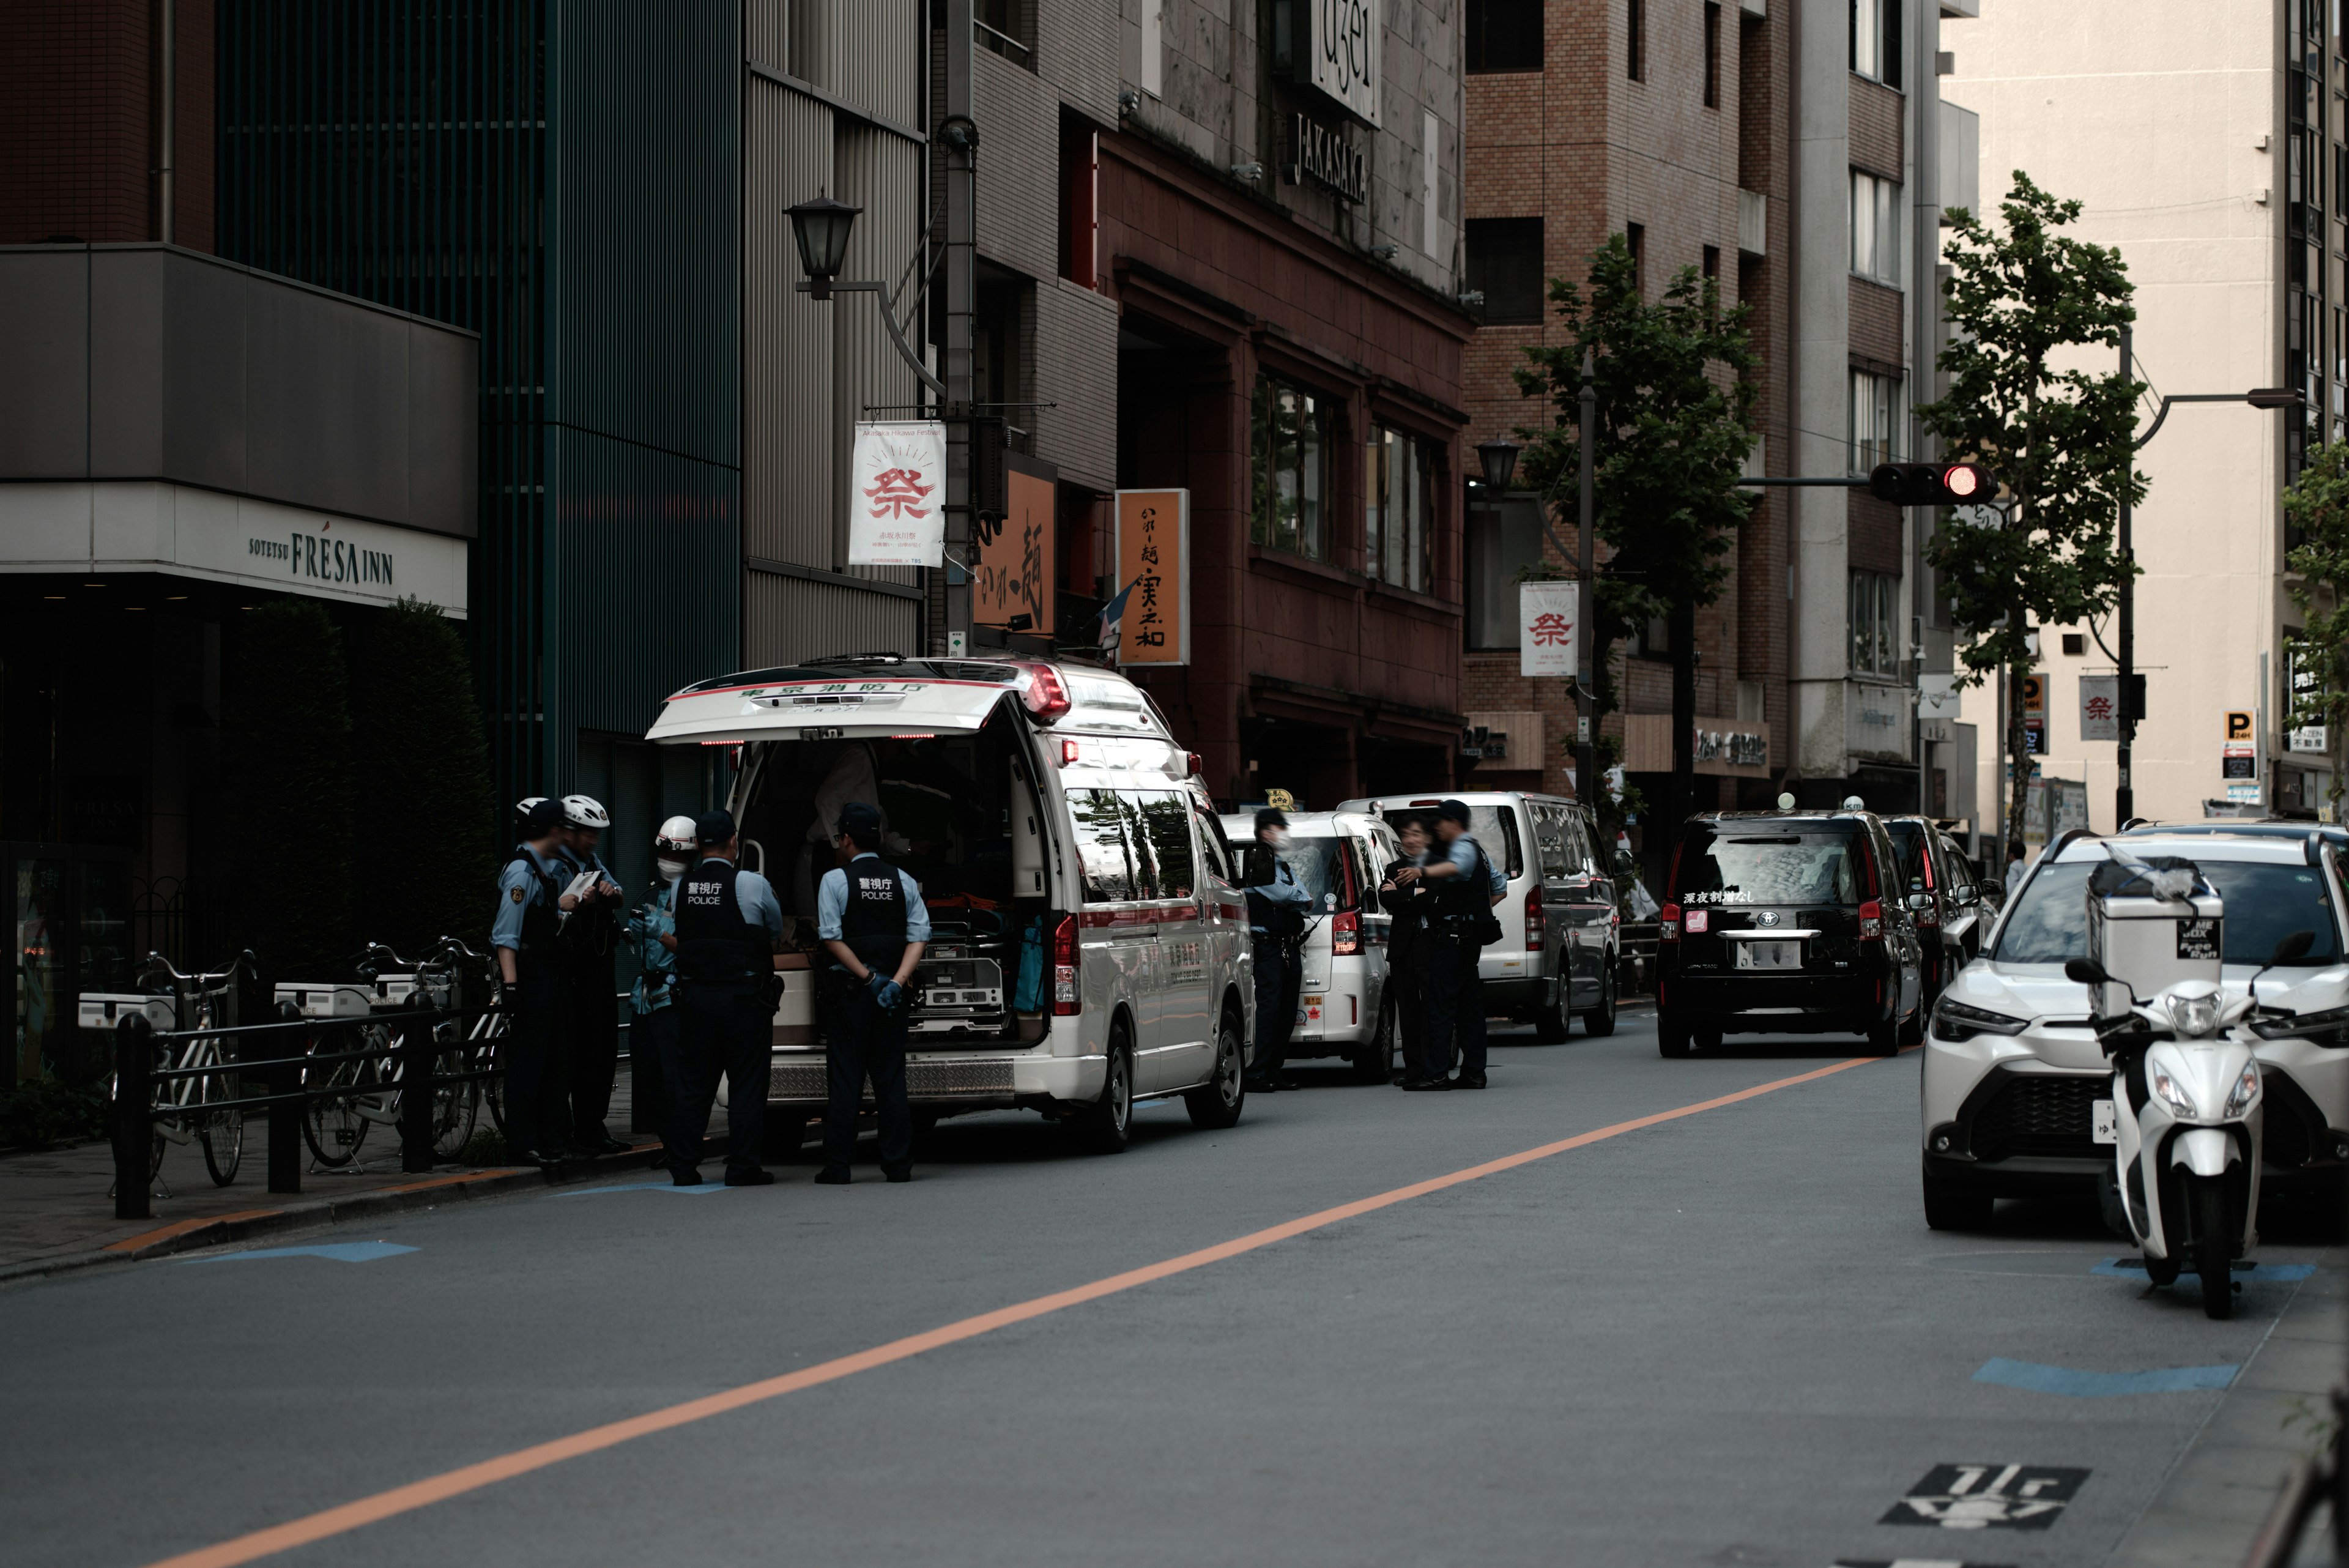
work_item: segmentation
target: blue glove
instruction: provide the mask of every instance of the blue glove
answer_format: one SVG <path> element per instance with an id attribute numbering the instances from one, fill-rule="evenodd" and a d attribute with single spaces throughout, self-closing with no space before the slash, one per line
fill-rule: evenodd
<path id="1" fill-rule="evenodd" d="M 878 1006 L 885 1011 L 893 1011 L 902 996 L 902 988 L 895 981 L 881 975 L 877 971 L 868 974 L 867 985 L 870 992 Z"/>

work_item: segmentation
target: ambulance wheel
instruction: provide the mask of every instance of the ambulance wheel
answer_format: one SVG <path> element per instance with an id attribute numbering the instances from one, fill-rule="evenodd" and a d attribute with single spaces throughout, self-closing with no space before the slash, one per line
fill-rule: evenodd
<path id="1" fill-rule="evenodd" d="M 1100 1099 L 1081 1109 L 1071 1122 L 1081 1140 L 1094 1152 L 1106 1154 L 1122 1152 L 1130 1143 L 1133 1113 L 1133 1064 L 1128 1025 L 1122 1021 L 1112 1029 L 1103 1087 Z"/>
<path id="2" fill-rule="evenodd" d="M 1228 1011 L 1222 1018 L 1216 1038 L 1216 1054 L 1213 1075 L 1208 1083 L 1185 1093 L 1185 1108 L 1195 1127 L 1210 1130 L 1228 1129 L 1238 1122 L 1245 1101 L 1243 1047 L 1238 1017 Z"/>
<path id="3" fill-rule="evenodd" d="M 1988 1228 L 1995 1201 L 1991 1194 L 1967 1189 L 1928 1174 L 1923 1177 L 1923 1198 L 1928 1227 L 1935 1231 L 1972 1231 Z"/>

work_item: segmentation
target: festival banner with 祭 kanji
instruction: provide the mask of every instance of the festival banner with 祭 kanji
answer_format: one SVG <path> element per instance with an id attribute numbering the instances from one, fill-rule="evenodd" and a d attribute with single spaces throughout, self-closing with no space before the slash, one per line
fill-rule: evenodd
<path id="1" fill-rule="evenodd" d="M 946 427 L 939 421 L 869 421 L 856 425 L 850 513 L 849 561 L 851 565 L 939 566 L 943 561 L 946 447 Z"/>
<path id="2" fill-rule="evenodd" d="M 1007 516 L 1000 530 L 978 545 L 972 614 L 975 624 L 1009 628 L 1017 617 L 1028 617 L 1026 630 L 1050 636 L 1053 630 L 1051 606 L 1055 563 L 1055 484 L 1050 472 L 1030 472 L 1049 467 L 1018 454 L 1007 454 Z"/>
<path id="3" fill-rule="evenodd" d="M 1521 675 L 1573 678 L 1577 671 L 1578 582 L 1569 581 L 1527 581 L 1519 583 L 1521 657 Z"/>
<path id="4" fill-rule="evenodd" d="M 1117 660 L 1122 664 L 1189 664 L 1189 492 L 1185 489 L 1123 490 L 1116 493 L 1117 586 L 1132 589 L 1118 621 Z"/>

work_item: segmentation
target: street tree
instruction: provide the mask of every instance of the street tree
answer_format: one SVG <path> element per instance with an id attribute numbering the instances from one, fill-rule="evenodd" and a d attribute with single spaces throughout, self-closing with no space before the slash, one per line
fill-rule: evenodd
<path id="1" fill-rule="evenodd" d="M 2119 502 L 2142 498 L 2146 485 L 2133 465 L 2140 382 L 2121 372 L 2085 369 L 2091 348 L 2116 348 L 2120 327 L 2134 320 L 2133 290 L 2118 252 L 2062 233 L 2081 213 L 2079 202 L 2056 199 L 2017 170 L 1996 230 L 1959 207 L 1944 213 L 1955 234 L 1943 252 L 1952 274 L 1942 286 L 1951 339 L 1937 357 L 1947 395 L 1916 410 L 1925 430 L 1940 440 L 1946 457 L 1978 462 L 1994 476 L 1999 500 L 1935 531 L 1927 554 L 1968 642 L 1960 649 L 1965 685 L 2005 668 L 2017 693 L 2031 664 L 2030 628 L 2075 624 L 2109 611 L 2133 566 L 2117 551 L 2115 530 Z M 2002 748 L 2010 762 L 2005 836 L 2020 841 L 2030 774 L 2023 704 L 2011 702 Z"/>
<path id="2" fill-rule="evenodd" d="M 1550 423 L 1520 428 L 1527 478 L 1544 489 L 1571 495 L 1578 467 L 1581 369 L 1587 350 L 1593 358 L 1597 412 L 1593 457 L 1598 576 L 1592 587 L 1593 668 L 1580 677 L 1593 691 L 1592 731 L 1622 705 L 1611 658 L 1616 644 L 1657 618 L 1668 622 L 1672 676 L 1672 773 L 1666 820 L 1676 824 L 1689 814 L 1693 794 L 1695 696 L 1695 611 L 1717 597 L 1727 579 L 1731 535 L 1754 502 L 1737 484 L 1754 438 L 1759 359 L 1748 332 L 1749 306 L 1723 307 L 1717 281 L 1683 267 L 1653 302 L 1644 296 L 1638 261 L 1620 233 L 1610 235 L 1589 260 L 1587 283 L 1552 278 L 1548 296 L 1560 327 L 1557 342 L 1526 350 L 1529 364 L 1515 372 L 1525 395 L 1549 398 Z M 1604 802 L 1595 780 L 1578 780 L 1583 799 Z M 1619 747 L 1602 741 L 1601 767 L 1619 756 Z"/>
<path id="3" fill-rule="evenodd" d="M 2283 510 L 2302 541 L 2287 554 L 2287 591 L 2304 618 L 2296 656 L 2313 667 L 2315 691 L 2295 698 L 2290 719 L 2292 726 L 2325 725 L 2332 764 L 2328 798 L 2337 822 L 2344 786 L 2344 725 L 2349 720 L 2349 444 L 2335 441 L 2313 452 L 2303 470 L 2283 493 Z"/>

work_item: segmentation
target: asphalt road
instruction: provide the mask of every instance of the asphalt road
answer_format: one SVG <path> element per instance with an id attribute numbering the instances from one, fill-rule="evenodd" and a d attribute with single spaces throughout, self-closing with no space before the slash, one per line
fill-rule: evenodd
<path id="1" fill-rule="evenodd" d="M 1803 1564 L 1923 1557 L 2025 1565 L 2101 1562 L 2221 1396 L 2212 1388 L 2080 1398 L 1976 1380 L 1995 1358 L 2098 1374 L 2240 1365 L 2259 1345 L 2292 1287 L 2254 1279 L 2233 1322 L 2207 1321 L 2194 1299 L 2090 1272 L 2118 1251 L 2088 1209 L 2005 1205 L 1994 1233 L 1961 1239 L 1926 1231 L 1917 1192 L 1913 1053 L 1599 1138 L 1208 1262 L 554 1462 L 510 1461 L 454 1495 L 338 1516 L 269 1562 L 357 1567 L 475 1561 L 529 1568 L 666 1561 L 998 1564 Z M 358 1262 L 217 1251 L 0 1290 L 0 1559 L 14 1566 L 152 1563 L 614 1422 L 806 1368 L 1512 1155 L 1835 1065 L 1852 1044 L 1795 1041 L 1665 1063 L 1641 1014 L 1609 1040 L 1500 1044 L 1486 1093 L 1412 1096 L 1309 1068 L 1309 1089 L 1256 1100 L 1235 1131 L 1195 1132 L 1178 1105 L 1146 1107 L 1126 1155 L 1082 1156 L 1036 1117 L 992 1115 L 941 1127 L 913 1184 L 813 1188 L 803 1162 L 771 1189 L 678 1191 L 630 1184 L 477 1202 L 268 1244 L 381 1242 L 414 1249 Z M 1989 1467 L 1971 1485 L 2060 1501 L 2044 1528 L 1967 1531 L 1878 1522 L 1938 1465 Z M 2267 1245 L 2265 1264 L 2313 1260 L 2314 1246 Z"/>

